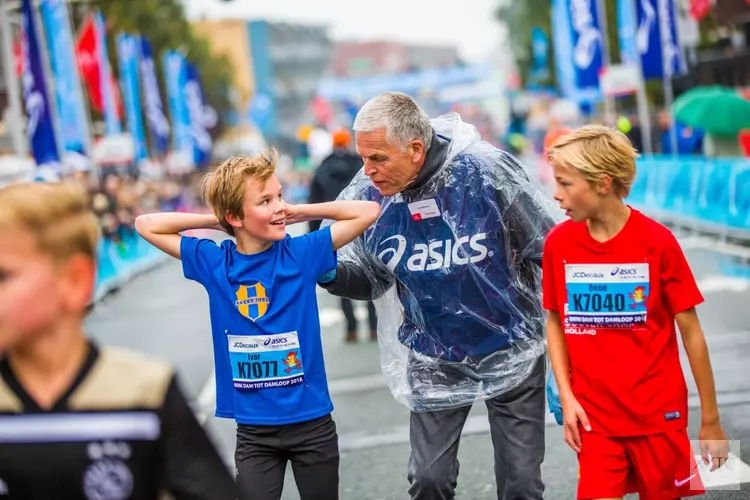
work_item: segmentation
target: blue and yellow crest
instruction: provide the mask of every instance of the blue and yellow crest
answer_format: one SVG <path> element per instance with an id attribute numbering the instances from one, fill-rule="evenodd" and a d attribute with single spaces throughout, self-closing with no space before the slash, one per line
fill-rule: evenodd
<path id="1" fill-rule="evenodd" d="M 255 321 L 265 315 L 270 302 L 266 294 L 266 289 L 259 282 L 251 286 L 240 285 L 236 293 L 237 300 L 235 304 L 242 315 L 250 320 Z"/>

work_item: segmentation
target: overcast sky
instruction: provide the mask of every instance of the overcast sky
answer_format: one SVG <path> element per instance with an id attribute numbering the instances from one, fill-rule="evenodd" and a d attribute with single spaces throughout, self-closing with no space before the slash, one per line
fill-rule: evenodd
<path id="1" fill-rule="evenodd" d="M 377 0 L 363 2 L 359 0 L 237 0 L 227 3 L 216 0 L 183 0 L 189 17 L 264 19 L 279 21 L 324 24 L 330 27 L 330 35 L 336 40 L 361 40 L 384 39 L 410 43 L 441 44 L 456 45 L 464 58 L 471 61 L 482 59 L 498 49 L 502 29 L 492 14 L 499 0 Z"/>

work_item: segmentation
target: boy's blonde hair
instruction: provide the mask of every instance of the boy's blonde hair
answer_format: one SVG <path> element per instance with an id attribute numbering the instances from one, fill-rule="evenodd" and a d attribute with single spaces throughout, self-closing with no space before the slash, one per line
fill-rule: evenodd
<path id="1" fill-rule="evenodd" d="M 87 197 L 81 189 L 68 184 L 56 183 L 18 183 L 0 189 L 0 226 L 24 230 L 33 234 L 38 242 L 38 247 L 41 252 L 51 255 L 57 263 L 63 263 L 74 255 L 81 254 L 96 260 L 99 231 L 97 219 L 89 207 Z"/>
<path id="2" fill-rule="evenodd" d="M 264 182 L 275 173 L 278 155 L 275 149 L 264 152 L 258 156 L 239 155 L 228 159 L 223 162 L 214 170 L 204 176 L 202 183 L 203 195 L 221 225 L 230 235 L 234 235 L 233 227 L 225 220 L 226 213 L 241 220 L 244 216 L 242 208 L 245 191 L 246 180 L 252 178 Z"/>
<path id="3" fill-rule="evenodd" d="M 620 132 L 604 126 L 590 125 L 578 129 L 572 133 L 564 135 L 554 142 L 547 152 L 548 161 L 555 164 L 578 170 L 584 178 L 592 184 L 597 183 L 602 175 L 609 175 L 612 179 L 615 192 L 618 196 L 625 198 L 629 193 L 636 173 L 635 160 L 640 156 L 628 138 Z"/>

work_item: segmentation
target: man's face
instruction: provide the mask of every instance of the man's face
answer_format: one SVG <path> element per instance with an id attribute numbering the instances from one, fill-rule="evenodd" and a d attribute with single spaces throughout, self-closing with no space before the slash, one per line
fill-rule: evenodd
<path id="1" fill-rule="evenodd" d="M 417 139 L 410 142 L 403 152 L 399 147 L 388 142 L 385 129 L 379 129 L 371 132 L 356 132 L 355 136 L 357 153 L 363 158 L 365 173 L 384 196 L 392 196 L 404 190 L 417 176 L 423 164 L 426 153 L 423 142 Z"/>

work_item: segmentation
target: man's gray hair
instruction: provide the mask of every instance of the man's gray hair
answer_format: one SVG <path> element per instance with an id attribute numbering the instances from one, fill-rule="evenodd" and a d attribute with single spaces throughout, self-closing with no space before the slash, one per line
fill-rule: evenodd
<path id="1" fill-rule="evenodd" d="M 425 151 L 430 148 L 433 131 L 428 115 L 410 96 L 399 92 L 386 92 L 375 97 L 366 102 L 358 112 L 353 125 L 353 131 L 370 132 L 380 129 L 386 129 L 386 138 L 388 142 L 404 150 L 412 140 L 419 139 L 424 143 Z"/>

